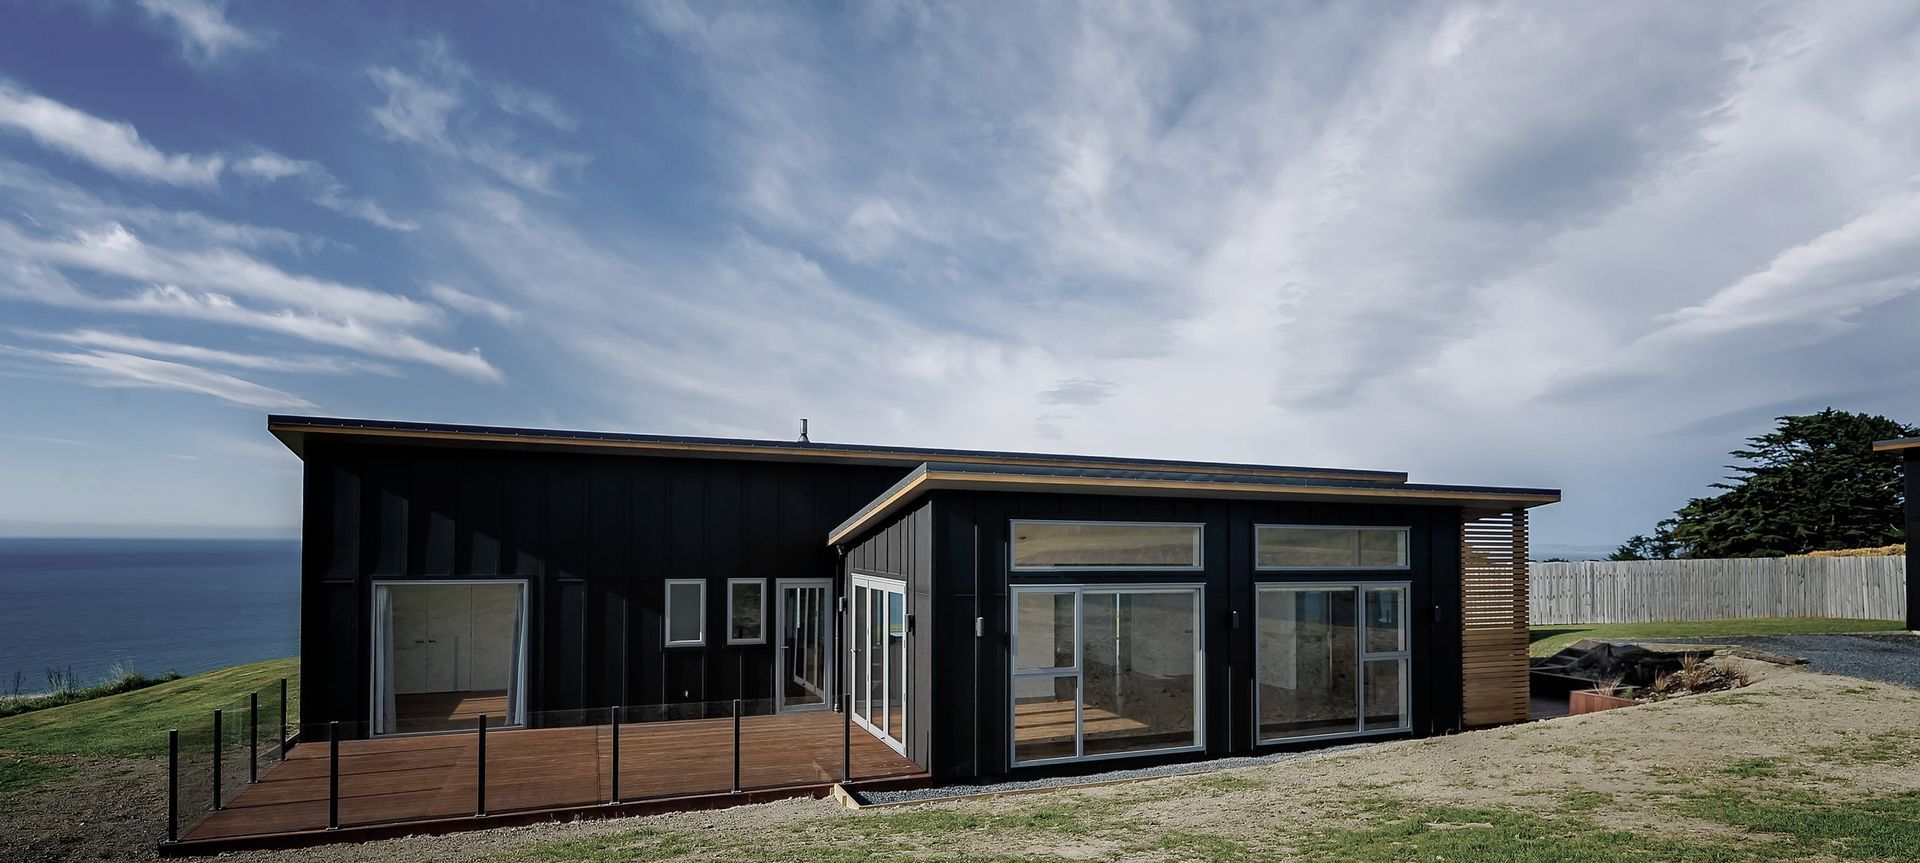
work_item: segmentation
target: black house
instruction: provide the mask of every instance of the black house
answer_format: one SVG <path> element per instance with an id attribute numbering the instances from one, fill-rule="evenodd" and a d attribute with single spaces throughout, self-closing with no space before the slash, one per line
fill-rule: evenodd
<path id="1" fill-rule="evenodd" d="M 1920 437 L 1875 442 L 1874 451 L 1896 453 L 1903 461 L 1905 516 L 1905 531 L 1908 547 L 1906 556 L 1907 576 L 1907 598 L 1906 625 L 1908 630 L 1920 632 L 1920 577 L 1920 562 L 1914 553 L 1913 545 L 1920 534 Z"/>
<path id="2" fill-rule="evenodd" d="M 305 461 L 301 642 L 303 723 L 339 722 L 368 737 L 467 729 L 478 715 L 507 728 L 559 710 L 744 700 L 758 713 L 849 710 L 852 721 L 935 777 L 977 777 L 1103 759 L 1204 757 L 1365 736 L 1430 734 L 1526 718 L 1525 508 L 1558 501 L 1557 490 L 1418 484 L 1395 472 L 1079 456 L 614 434 L 275 416 L 268 428 Z"/>

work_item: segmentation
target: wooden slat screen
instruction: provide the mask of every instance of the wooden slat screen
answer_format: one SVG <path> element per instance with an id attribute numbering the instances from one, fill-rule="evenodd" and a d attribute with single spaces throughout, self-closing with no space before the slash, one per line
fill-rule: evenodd
<path id="1" fill-rule="evenodd" d="M 1462 522 L 1462 551 L 1463 721 L 1468 728 L 1524 721 L 1529 714 L 1527 525 L 1525 510 L 1513 511 Z"/>

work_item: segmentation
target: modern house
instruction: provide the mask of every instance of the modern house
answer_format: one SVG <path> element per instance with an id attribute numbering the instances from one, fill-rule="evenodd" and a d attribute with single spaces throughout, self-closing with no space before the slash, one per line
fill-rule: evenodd
<path id="1" fill-rule="evenodd" d="M 1906 626 L 1909 631 L 1920 632 L 1920 555 L 1915 555 L 1913 545 L 1920 540 L 1920 438 L 1906 438 L 1875 442 L 1874 447 L 1875 452 L 1896 453 L 1902 459 L 1904 482 L 1905 516 L 1905 533 L 1908 545 L 1906 558 L 1907 576 L 1907 591 Z"/>
<path id="2" fill-rule="evenodd" d="M 497 727 L 539 726 L 548 712 L 743 700 L 756 715 L 838 711 L 933 778 L 969 778 L 1065 769 L 1089 760 L 1201 758 L 1362 737 L 1433 734 L 1527 718 L 1525 509 L 1559 500 L 1556 490 L 1411 483 L 1399 472 L 1081 456 L 637 435 L 274 416 L 269 430 L 305 461 L 301 704 L 307 726 L 335 721 L 371 738 L 471 729 L 478 714 Z"/>

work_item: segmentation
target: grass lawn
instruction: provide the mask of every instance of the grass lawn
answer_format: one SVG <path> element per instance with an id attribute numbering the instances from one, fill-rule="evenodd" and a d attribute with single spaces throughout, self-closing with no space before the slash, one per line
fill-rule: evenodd
<path id="1" fill-rule="evenodd" d="M 1587 638 L 1628 638 L 1764 636 L 1904 631 L 1904 622 L 1887 620 L 1831 618 L 1744 618 L 1713 620 L 1655 623 L 1535 626 L 1531 628 L 1530 654 L 1536 658 L 1550 656 L 1579 640 Z"/>
<path id="2" fill-rule="evenodd" d="M 270 709 L 269 701 L 277 701 L 277 680 L 289 678 L 289 713 L 298 717 L 298 659 L 287 658 L 231 667 L 191 676 L 131 692 L 41 710 L 0 719 L 0 750 L 26 755 L 158 758 L 166 755 L 166 730 L 179 727 L 186 738 L 190 727 L 206 724 L 213 709 L 243 707 L 248 692 L 261 690 L 263 714 Z"/>

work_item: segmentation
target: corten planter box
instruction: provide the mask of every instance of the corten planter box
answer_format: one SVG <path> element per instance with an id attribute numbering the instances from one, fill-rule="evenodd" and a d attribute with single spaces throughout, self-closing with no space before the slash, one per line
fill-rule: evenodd
<path id="1" fill-rule="evenodd" d="M 1641 700 L 1614 695 L 1600 689 L 1575 691 L 1569 694 L 1569 715 L 1580 715 L 1642 704 Z"/>

